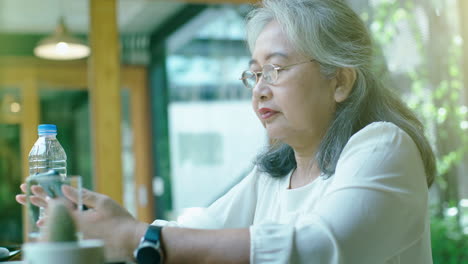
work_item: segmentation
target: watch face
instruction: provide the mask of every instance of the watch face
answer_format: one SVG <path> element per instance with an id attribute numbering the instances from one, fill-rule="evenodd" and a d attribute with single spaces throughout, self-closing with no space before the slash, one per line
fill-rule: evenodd
<path id="1" fill-rule="evenodd" d="M 157 264 L 161 263 L 161 257 L 160 253 L 157 249 L 153 247 L 147 246 L 148 247 L 143 247 L 138 250 L 136 259 L 138 264 Z"/>

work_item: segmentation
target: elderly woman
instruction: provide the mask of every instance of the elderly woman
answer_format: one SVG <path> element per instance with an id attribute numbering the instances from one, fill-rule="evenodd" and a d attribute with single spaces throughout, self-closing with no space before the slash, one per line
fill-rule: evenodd
<path id="1" fill-rule="evenodd" d="M 385 263 L 432 264 L 428 210 L 428 187 L 432 183 L 435 171 L 434 157 L 419 121 L 380 81 L 380 77 L 373 72 L 373 47 L 365 25 L 351 9 L 340 0 L 264 0 L 262 5 L 249 15 L 247 24 L 248 40 L 252 56 L 248 70 L 243 73 L 241 79 L 245 86 L 252 91 L 252 107 L 267 131 L 271 144 L 267 151 L 258 156 L 254 170 L 235 187 L 209 207 L 194 214 L 182 216 L 178 222 L 156 221 L 151 225 L 137 221 L 107 196 L 88 191 L 84 192 L 84 202 L 90 209 L 78 217 L 85 236 L 105 239 L 109 258 L 131 257 L 134 251 L 140 263 L 348 263 L 366 264 Z M 75 200 L 73 190 L 65 189 L 66 196 Z M 17 198 L 24 203 L 24 195 Z"/>

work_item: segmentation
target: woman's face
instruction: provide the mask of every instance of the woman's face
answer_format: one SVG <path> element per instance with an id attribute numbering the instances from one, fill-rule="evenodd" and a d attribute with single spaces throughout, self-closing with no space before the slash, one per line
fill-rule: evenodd
<path id="1" fill-rule="evenodd" d="M 270 139 L 277 139 L 292 145 L 297 144 L 301 145 L 305 144 L 304 140 L 319 142 L 324 135 L 335 110 L 334 92 L 336 83 L 335 79 L 326 79 L 320 72 L 319 64 L 315 62 L 308 62 L 288 68 L 279 72 L 277 81 L 272 84 L 266 83 L 262 77 L 253 89 L 252 100 L 253 109 L 268 132 Z M 254 71 L 261 71 L 263 64 L 273 64 L 281 67 L 310 60 L 312 58 L 305 57 L 296 52 L 276 21 L 272 21 L 266 26 L 257 39 L 253 53 L 250 69 Z"/>

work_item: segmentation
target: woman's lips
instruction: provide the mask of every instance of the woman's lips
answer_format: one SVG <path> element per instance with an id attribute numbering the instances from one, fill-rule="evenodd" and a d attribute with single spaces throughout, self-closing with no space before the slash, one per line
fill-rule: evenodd
<path id="1" fill-rule="evenodd" d="M 259 116 L 260 114 L 260 118 L 264 120 L 269 118 L 277 114 L 278 113 L 280 112 L 276 111 L 275 111 L 271 109 L 267 108 L 262 108 L 258 110 Z"/>

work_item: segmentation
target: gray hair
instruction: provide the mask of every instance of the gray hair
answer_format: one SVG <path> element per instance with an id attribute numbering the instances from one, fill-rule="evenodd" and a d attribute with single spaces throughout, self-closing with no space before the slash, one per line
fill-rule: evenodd
<path id="1" fill-rule="evenodd" d="M 332 78 L 340 68 L 353 68 L 356 72 L 356 80 L 351 93 L 345 101 L 338 103 L 334 117 L 315 155 L 321 171 L 329 175 L 334 174 L 339 157 L 344 147 L 352 135 L 370 123 L 380 121 L 392 122 L 406 132 L 416 143 L 424 163 L 428 186 L 432 184 L 436 172 L 435 157 L 428 141 L 424 135 L 424 129 L 422 124 L 412 112 L 394 93 L 387 88 L 373 70 L 374 61 L 373 46 L 370 36 L 365 25 L 356 13 L 341 0 L 263 0 L 263 4 L 249 13 L 247 20 L 247 40 L 251 51 L 253 51 L 256 39 L 266 25 L 273 20 L 277 21 L 294 47 L 305 56 L 313 58 L 320 63 L 321 73 L 328 78 Z M 287 175 L 296 165 L 293 148 L 284 143 L 273 144 L 263 153 L 257 157 L 256 164 L 260 170 L 268 173 L 274 177 L 281 177 Z"/>

